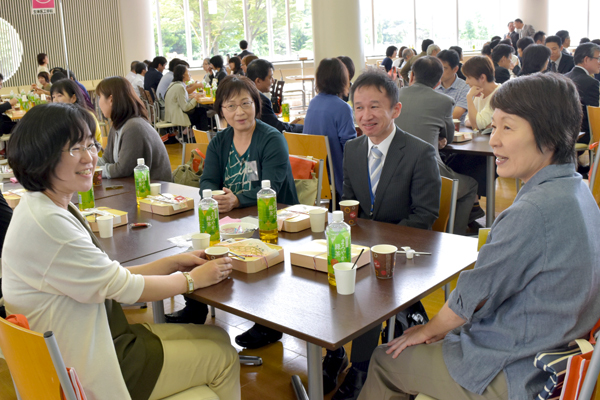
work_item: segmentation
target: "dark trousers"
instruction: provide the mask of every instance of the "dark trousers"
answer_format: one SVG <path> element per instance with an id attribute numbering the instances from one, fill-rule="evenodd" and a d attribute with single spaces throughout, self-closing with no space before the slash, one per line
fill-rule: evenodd
<path id="1" fill-rule="evenodd" d="M 203 107 L 196 107 L 187 113 L 190 119 L 191 125 L 196 127 L 196 129 L 204 131 L 209 131 L 209 120 L 207 116 L 207 109 Z"/>
<path id="2" fill-rule="evenodd" d="M 448 157 L 447 164 L 454 172 L 469 176 L 476 180 L 478 185 L 477 191 L 477 195 L 481 197 L 486 197 L 486 156 L 478 156 L 459 154 L 454 154 Z"/>

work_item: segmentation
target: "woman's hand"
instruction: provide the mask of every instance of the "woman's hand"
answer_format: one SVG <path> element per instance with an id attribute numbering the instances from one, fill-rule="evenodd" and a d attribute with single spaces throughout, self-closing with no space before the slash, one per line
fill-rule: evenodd
<path id="1" fill-rule="evenodd" d="M 483 88 L 481 87 L 476 86 L 472 86 L 467 94 L 467 98 L 473 99 L 471 98 L 477 97 L 481 95 L 483 91 Z"/>
<path id="2" fill-rule="evenodd" d="M 223 190 L 226 193 L 223 195 L 217 195 L 213 198 L 218 202 L 219 208 L 219 212 L 228 212 L 235 208 L 240 206 L 239 200 L 235 194 L 229 189 L 224 187 Z"/>
<path id="3" fill-rule="evenodd" d="M 432 339 L 432 337 L 428 336 L 425 330 L 426 325 L 419 325 L 411 327 L 405 330 L 402 336 L 394 339 L 386 345 L 390 348 L 385 352 L 389 354 L 393 353 L 393 359 L 397 358 L 400 353 L 407 347 L 425 343 Z"/>
<path id="4" fill-rule="evenodd" d="M 202 265 L 208 262 L 205 258 L 205 254 L 204 250 L 198 250 L 196 251 L 188 252 L 180 254 L 173 256 L 173 261 L 175 265 L 175 269 L 173 272 L 179 271 L 180 272 L 188 272 L 192 270 L 198 266 Z"/>
<path id="5" fill-rule="evenodd" d="M 232 270 L 231 258 L 227 257 L 223 257 L 215 260 L 209 261 L 193 269 L 190 273 L 194 282 L 195 289 L 207 287 L 220 282 L 228 277 Z"/>

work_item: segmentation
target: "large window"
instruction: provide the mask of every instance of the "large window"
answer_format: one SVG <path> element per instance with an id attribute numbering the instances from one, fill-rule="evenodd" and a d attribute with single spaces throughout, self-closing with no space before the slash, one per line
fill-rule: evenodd
<path id="1" fill-rule="evenodd" d="M 312 23 L 310 0 L 154 0 L 155 34 L 157 46 L 157 54 L 162 54 L 169 58 L 178 57 L 186 60 L 193 66 L 201 66 L 203 58 L 218 54 L 232 56 L 240 52 L 239 42 L 244 39 L 248 41 L 250 50 L 256 54 L 274 61 L 296 59 L 300 57 L 312 57 Z"/>
<path id="2" fill-rule="evenodd" d="M 555 0 L 548 0 L 550 10 L 548 24 L 548 30 L 547 35 L 553 35 L 560 30 L 568 30 L 571 38 L 572 47 L 576 47 L 579 43 L 580 39 L 588 36 L 588 23 L 587 19 L 588 11 L 588 0 L 569 0 L 567 7 L 564 2 Z M 589 2 L 590 7 L 600 4 L 598 0 L 593 0 Z M 596 21 L 592 20 L 593 24 L 590 25 L 590 30 L 597 27 Z M 590 8 L 590 15 L 598 16 L 598 13 L 594 14 Z M 600 35 L 593 36 L 591 31 L 590 33 L 592 40 Z"/>

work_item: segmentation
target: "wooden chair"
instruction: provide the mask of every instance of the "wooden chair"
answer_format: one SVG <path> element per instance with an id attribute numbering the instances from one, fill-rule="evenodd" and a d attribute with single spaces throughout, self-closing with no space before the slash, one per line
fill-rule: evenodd
<path id="1" fill-rule="evenodd" d="M 64 362 L 52 331 L 41 334 L 18 326 L 0 317 L 0 346 L 5 358 L 17 392 L 20 399 L 53 400 L 61 400 L 60 390 L 62 386 L 67 400 L 76 400 L 76 396 L 71 385 Z M 205 400 L 219 400 L 218 396 L 209 387 L 204 385 L 191 388 L 166 398 L 170 400 L 188 400 L 192 399 Z"/>
<path id="2" fill-rule="evenodd" d="M 453 233 L 453 229 L 455 218 L 458 187 L 458 180 L 454 180 L 446 177 L 441 177 L 442 183 L 440 198 L 439 216 L 432 226 L 432 231 Z M 444 293 L 445 301 L 447 301 L 450 293 L 450 285 L 448 282 L 444 287 Z"/>
<path id="3" fill-rule="evenodd" d="M 600 107 L 595 107 L 587 106 L 588 119 L 589 123 L 592 143 L 589 147 L 593 155 L 593 162 L 589 177 L 589 186 L 597 204 L 600 204 L 600 185 L 598 182 L 598 167 L 600 159 L 599 158 L 600 152 L 598 148 L 600 140 Z"/>
<path id="4" fill-rule="evenodd" d="M 318 135 L 301 134 L 295 133 L 283 132 L 285 138 L 288 144 L 289 154 L 303 156 L 311 156 L 316 159 L 324 160 L 328 167 L 324 169 L 321 192 L 321 198 L 316 200 L 319 205 L 323 199 L 332 200 L 332 211 L 336 210 L 335 176 L 332 169 L 327 160 L 331 160 L 331 154 L 327 137 Z"/>
<path id="5" fill-rule="evenodd" d="M 193 133 L 197 144 L 203 143 L 208 145 L 211 139 L 210 134 L 209 132 L 197 130 L 198 129 L 193 128 Z"/>

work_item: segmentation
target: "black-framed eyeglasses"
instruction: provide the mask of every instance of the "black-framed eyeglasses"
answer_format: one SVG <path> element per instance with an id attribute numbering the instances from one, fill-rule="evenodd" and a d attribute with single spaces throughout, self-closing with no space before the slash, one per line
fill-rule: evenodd
<path id="1" fill-rule="evenodd" d="M 100 143 L 96 142 L 93 143 L 87 146 L 75 146 L 67 150 L 63 150 L 63 152 L 69 152 L 69 154 L 73 157 L 78 157 L 80 158 L 83 153 L 83 151 L 87 151 L 90 155 L 94 155 L 97 154 L 101 147 Z"/>
<path id="2" fill-rule="evenodd" d="M 251 101 L 245 101 L 238 105 L 234 104 L 230 104 L 226 106 L 222 106 L 223 109 L 225 109 L 230 112 L 234 112 L 236 111 L 238 107 L 240 107 L 244 110 L 248 110 L 252 108 L 253 102 Z"/>

